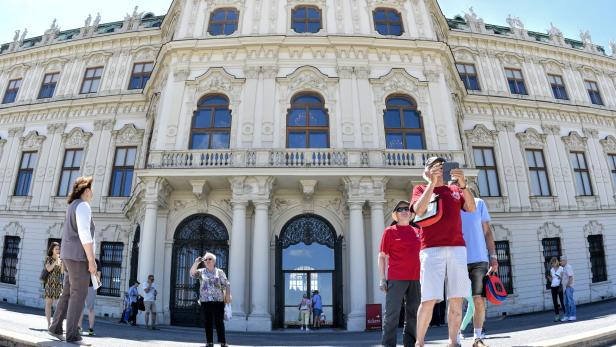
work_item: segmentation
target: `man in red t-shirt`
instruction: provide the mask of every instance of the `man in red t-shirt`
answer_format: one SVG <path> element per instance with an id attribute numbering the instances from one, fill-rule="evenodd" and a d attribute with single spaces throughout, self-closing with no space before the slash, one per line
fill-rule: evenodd
<path id="1" fill-rule="evenodd" d="M 419 281 L 420 269 L 419 257 L 420 243 L 418 236 L 418 229 L 411 225 L 410 222 L 414 215 L 410 209 L 409 201 L 399 201 L 393 209 L 392 218 L 397 223 L 385 229 L 381 241 L 378 261 L 380 276 L 380 289 L 386 293 L 385 314 L 383 328 L 382 344 L 387 347 L 395 347 L 401 305 L 404 297 L 405 301 L 405 322 L 403 332 L 403 340 L 404 346 L 414 346 L 416 341 L 416 333 L 417 311 L 420 300 L 420 285 Z"/>
<path id="2" fill-rule="evenodd" d="M 460 209 L 471 213 L 476 209 L 474 197 L 467 187 L 463 170 L 459 169 L 451 169 L 452 179 L 457 181 L 458 185 L 446 185 L 443 180 L 443 165 L 445 159 L 438 157 L 431 157 L 426 162 L 424 177 L 429 184 L 414 186 L 411 205 L 419 217 L 426 213 L 429 204 L 437 195 L 442 203 L 442 216 L 438 222 L 421 230 L 420 272 L 421 292 L 421 304 L 418 311 L 417 341 L 416 346 L 424 346 L 424 338 L 430 322 L 435 303 L 443 300 L 443 287 L 445 287 L 449 304 L 448 322 L 449 338 L 449 346 L 458 346 L 456 342 L 457 331 L 461 321 L 461 311 L 462 301 L 470 292 L 470 282 L 468 277 L 466 248 L 462 232 Z"/>

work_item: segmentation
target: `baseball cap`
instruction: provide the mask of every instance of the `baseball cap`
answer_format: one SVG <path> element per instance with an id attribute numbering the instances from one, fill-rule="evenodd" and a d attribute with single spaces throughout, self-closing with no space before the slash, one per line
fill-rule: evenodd
<path id="1" fill-rule="evenodd" d="M 412 208 L 409 202 L 405 200 L 401 200 L 397 202 L 397 203 L 394 207 L 392 211 L 393 212 L 395 212 L 398 207 L 406 205 L 407 207 L 408 205 L 411 210 Z"/>
<path id="2" fill-rule="evenodd" d="M 435 156 L 428 158 L 425 163 L 425 167 L 429 167 L 438 162 L 442 162 L 443 163 L 447 161 L 447 160 L 441 157 Z"/>

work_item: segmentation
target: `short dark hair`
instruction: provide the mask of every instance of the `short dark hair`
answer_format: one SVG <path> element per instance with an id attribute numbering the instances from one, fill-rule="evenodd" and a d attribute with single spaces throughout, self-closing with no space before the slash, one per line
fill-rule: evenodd
<path id="1" fill-rule="evenodd" d="M 49 256 L 49 257 L 53 256 L 53 251 L 56 246 L 60 247 L 61 246 L 60 243 L 56 242 L 51 242 L 47 252 L 47 256 Z"/>

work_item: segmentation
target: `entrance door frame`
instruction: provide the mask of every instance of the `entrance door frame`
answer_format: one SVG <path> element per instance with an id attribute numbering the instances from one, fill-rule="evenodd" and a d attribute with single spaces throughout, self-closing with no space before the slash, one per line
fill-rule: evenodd
<path id="1" fill-rule="evenodd" d="M 318 215 L 308 213 L 298 215 L 290 219 L 282 228 L 280 233 L 275 239 L 276 244 L 275 259 L 275 305 L 274 328 L 284 328 L 284 311 L 285 307 L 284 292 L 284 273 L 293 271 L 284 271 L 282 265 L 282 251 L 291 245 L 303 242 L 309 245 L 315 242 L 321 244 L 333 247 L 334 251 L 334 271 L 332 271 L 333 317 L 333 328 L 345 328 L 345 322 L 343 312 L 343 282 L 342 259 L 342 246 L 343 236 L 337 236 L 336 231 L 330 222 L 326 219 Z M 331 271 L 308 270 L 302 270 L 298 272 L 329 272 Z M 293 225 L 302 219 L 306 220 L 303 226 Z M 318 235 L 313 230 L 307 229 L 311 226 L 318 229 L 317 231 Z M 293 226 L 292 235 L 287 235 L 291 226 Z M 329 229 L 329 234 L 324 228 Z M 317 236 L 321 236 L 319 240 Z"/>

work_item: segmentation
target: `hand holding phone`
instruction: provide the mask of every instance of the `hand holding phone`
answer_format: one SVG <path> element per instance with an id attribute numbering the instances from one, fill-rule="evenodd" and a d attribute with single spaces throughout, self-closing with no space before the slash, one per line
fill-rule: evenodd
<path id="1" fill-rule="evenodd" d="M 459 163 L 457 162 L 445 162 L 443 165 L 443 181 L 446 183 L 452 180 L 451 171 L 451 170 L 460 168 L 459 167 Z"/>

